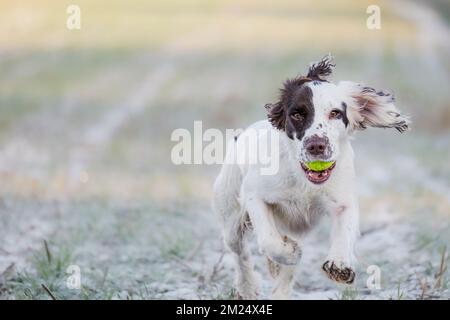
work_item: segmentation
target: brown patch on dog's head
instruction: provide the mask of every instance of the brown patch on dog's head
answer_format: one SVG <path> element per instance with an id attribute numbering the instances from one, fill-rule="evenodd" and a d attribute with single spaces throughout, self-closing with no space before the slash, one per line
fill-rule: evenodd
<path id="1" fill-rule="evenodd" d="M 269 120 L 273 126 L 279 130 L 285 131 L 291 140 L 295 134 L 300 140 L 305 131 L 312 122 L 314 114 L 314 108 L 312 104 L 312 93 L 310 88 L 304 86 L 305 83 L 311 82 L 315 85 L 320 85 L 321 82 L 325 82 L 327 77 L 330 76 L 335 65 L 332 61 L 331 55 L 327 55 L 318 62 L 311 65 L 306 76 L 299 76 L 285 81 L 281 89 L 278 101 L 274 103 L 266 104 L 265 107 L 267 111 Z M 303 119 L 300 121 L 296 121 L 289 118 L 289 116 L 296 112 L 302 113 Z"/>
<path id="2" fill-rule="evenodd" d="M 295 78 L 286 80 L 283 84 L 283 86 L 280 90 L 279 98 L 277 102 L 268 104 L 267 103 L 265 107 L 268 113 L 268 118 L 272 125 L 279 130 L 285 131 L 286 127 L 286 111 L 292 103 L 294 97 L 297 91 L 301 88 L 303 84 L 307 82 L 312 81 L 312 79 L 302 76 L 300 76 Z"/>

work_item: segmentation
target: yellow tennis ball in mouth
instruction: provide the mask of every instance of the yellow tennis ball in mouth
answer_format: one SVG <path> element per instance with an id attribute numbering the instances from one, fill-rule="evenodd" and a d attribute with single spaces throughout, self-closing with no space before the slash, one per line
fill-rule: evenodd
<path id="1" fill-rule="evenodd" d="M 331 167 L 334 163 L 334 161 L 330 161 L 326 162 L 322 161 L 312 161 L 314 162 L 310 162 L 306 163 L 307 168 L 313 171 L 323 171 Z"/>

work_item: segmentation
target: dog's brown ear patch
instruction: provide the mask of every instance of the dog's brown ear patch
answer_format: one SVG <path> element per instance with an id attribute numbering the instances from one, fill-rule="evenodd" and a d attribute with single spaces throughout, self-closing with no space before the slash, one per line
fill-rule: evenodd
<path id="1" fill-rule="evenodd" d="M 285 112 L 283 105 L 279 102 L 271 104 L 266 104 L 265 107 L 268 113 L 268 118 L 272 125 L 279 130 L 284 130 L 286 121 Z"/>
<path id="2" fill-rule="evenodd" d="M 332 73 L 335 66 L 332 55 L 328 53 L 328 55 L 324 57 L 319 61 L 317 63 L 313 63 L 309 68 L 308 72 L 307 77 L 313 79 L 311 80 L 327 81 L 327 79 Z"/>
<path id="3" fill-rule="evenodd" d="M 265 107 L 267 111 L 269 120 L 274 127 L 280 130 L 285 130 L 286 122 L 286 111 L 293 99 L 297 90 L 301 88 L 304 83 L 314 81 L 326 81 L 326 78 L 330 76 L 335 66 L 333 62 L 333 57 L 329 54 L 310 66 L 307 76 L 300 76 L 291 79 L 287 79 L 283 84 L 283 86 L 280 90 L 279 100 L 274 103 L 266 104 Z"/>
<path id="4" fill-rule="evenodd" d="M 286 124 L 286 111 L 288 107 L 292 101 L 297 90 L 300 89 L 303 84 L 312 80 L 307 77 L 301 76 L 295 77 L 297 78 L 288 79 L 284 82 L 283 86 L 280 90 L 279 100 L 274 103 L 270 103 L 265 105 L 265 109 L 267 110 L 268 119 L 274 127 L 280 130 L 285 130 Z"/>

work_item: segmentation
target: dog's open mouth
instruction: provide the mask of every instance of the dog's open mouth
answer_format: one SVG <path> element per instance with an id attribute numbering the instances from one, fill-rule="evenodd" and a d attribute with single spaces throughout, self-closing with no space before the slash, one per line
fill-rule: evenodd
<path id="1" fill-rule="evenodd" d="M 314 171 L 310 169 L 303 163 L 301 163 L 301 165 L 306 175 L 307 179 L 311 182 L 315 184 L 320 184 L 328 180 L 331 175 L 332 170 L 335 168 L 336 162 L 334 162 L 329 168 L 321 171 Z"/>

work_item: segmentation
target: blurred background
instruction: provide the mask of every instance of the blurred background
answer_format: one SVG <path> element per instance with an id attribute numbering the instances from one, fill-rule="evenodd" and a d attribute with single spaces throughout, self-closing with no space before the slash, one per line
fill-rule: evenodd
<path id="1" fill-rule="evenodd" d="M 296 299 L 444 299 L 450 298 L 447 268 L 450 232 L 450 89 L 450 2 L 443 0 L 421 1 L 319 1 L 195 0 L 65 1 L 0 1 L 0 299 L 9 299 L 115 299 L 162 299 L 169 298 L 220 299 L 233 297 L 233 274 L 231 257 L 223 248 L 215 215 L 210 208 L 212 182 L 220 167 L 201 165 L 174 166 L 170 159 L 172 130 L 180 127 L 193 131 L 193 120 L 203 120 L 203 128 L 242 128 L 265 117 L 264 104 L 275 100 L 283 79 L 305 73 L 310 63 L 331 52 L 337 65 L 333 79 L 355 81 L 395 92 L 398 108 L 413 118 L 412 131 L 401 135 L 395 131 L 376 129 L 358 133 L 354 142 L 361 211 L 362 236 L 358 244 L 358 280 L 354 287 L 342 287 L 328 281 L 319 271 L 328 251 L 328 218 L 307 239 L 293 292 Z M 371 30 L 366 27 L 368 5 L 378 5 L 381 10 L 381 30 Z M 70 31 L 66 26 L 68 5 L 79 5 L 82 28 Z M 69 290 L 66 285 L 68 265 L 80 266 L 82 288 Z M 381 290 L 367 289 L 367 266 L 378 265 L 381 271 Z M 257 257 L 257 270 L 263 275 L 262 296 L 267 297 L 271 288 L 263 257 Z"/>

